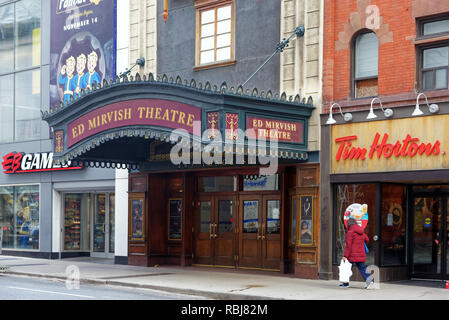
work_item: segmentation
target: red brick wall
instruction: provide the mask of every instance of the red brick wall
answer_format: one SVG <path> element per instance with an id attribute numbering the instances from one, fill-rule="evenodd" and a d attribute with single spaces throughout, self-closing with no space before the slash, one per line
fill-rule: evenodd
<path id="1" fill-rule="evenodd" d="M 324 0 L 324 41 L 323 74 L 323 112 L 327 113 L 331 104 L 337 102 L 349 110 L 369 107 L 371 99 L 354 100 L 351 96 L 351 52 L 353 36 L 368 25 L 377 34 L 379 41 L 379 56 L 378 95 L 386 105 L 391 106 L 409 104 L 416 99 L 415 84 L 417 76 L 415 43 L 416 33 L 416 22 L 415 17 L 431 14 L 440 13 L 445 10 L 449 11 L 449 4 L 441 7 L 441 0 L 331 0 Z M 428 97 L 448 96 L 449 91 L 438 92 Z M 379 14 L 377 20 L 372 17 L 376 17 L 374 5 L 377 6 Z"/>

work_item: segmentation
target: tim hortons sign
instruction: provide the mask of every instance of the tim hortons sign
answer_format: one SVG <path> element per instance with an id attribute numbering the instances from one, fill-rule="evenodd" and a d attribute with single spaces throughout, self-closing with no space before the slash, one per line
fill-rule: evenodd
<path id="1" fill-rule="evenodd" d="M 77 167 L 71 166 L 70 162 L 64 166 L 59 166 L 54 164 L 53 159 L 53 153 L 45 153 L 29 154 L 13 152 L 3 156 L 2 166 L 5 174 L 27 173 L 38 172 L 58 171 L 73 170 L 79 170 L 83 167 Z"/>
<path id="2" fill-rule="evenodd" d="M 332 174 L 348 173 L 383 172 L 443 169 L 449 167 L 449 158 L 445 155 L 449 147 L 449 135 L 444 131 L 449 125 L 449 115 L 435 116 L 380 121 L 337 125 L 332 128 Z"/>
<path id="3" fill-rule="evenodd" d="M 357 136 L 349 136 L 336 139 L 335 142 L 339 145 L 336 157 L 336 161 L 345 160 L 359 160 L 372 159 L 376 156 L 379 160 L 382 157 L 388 158 L 393 157 L 414 157 L 418 155 L 423 156 L 440 155 L 440 141 L 438 140 L 433 143 L 420 142 L 420 138 L 414 138 L 409 134 L 402 140 L 394 143 L 389 143 L 389 134 L 384 134 L 381 141 L 381 134 L 376 133 L 374 140 L 369 149 L 366 148 L 354 147 L 353 142 L 357 140 Z"/>

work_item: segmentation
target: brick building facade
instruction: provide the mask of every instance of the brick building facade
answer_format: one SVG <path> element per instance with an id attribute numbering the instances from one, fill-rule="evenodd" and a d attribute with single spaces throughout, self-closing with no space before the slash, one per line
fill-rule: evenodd
<path id="1" fill-rule="evenodd" d="M 357 1 L 325 1 L 324 47 L 323 90 L 323 103 L 327 112 L 333 102 L 339 102 L 343 108 L 355 109 L 361 107 L 369 107 L 370 99 L 354 100 L 353 90 L 351 84 L 353 64 L 351 57 L 353 50 L 355 36 L 361 32 L 371 30 L 376 34 L 379 44 L 378 96 L 388 104 L 395 105 L 407 104 L 416 99 L 416 93 L 422 91 L 419 76 L 419 57 L 417 53 L 422 46 L 447 40 L 444 36 L 421 39 L 419 32 L 420 22 L 428 18 L 434 18 L 449 11 L 449 5 L 438 1 L 385 1 L 359 0 Z M 443 101 L 448 97 L 448 91 L 442 90 L 436 92 L 428 92 L 428 96 Z"/>
<path id="2" fill-rule="evenodd" d="M 368 205 L 364 217 L 359 219 L 371 241 L 367 264 L 377 266 L 381 280 L 417 278 L 447 279 L 449 271 L 448 262 L 447 185 L 449 178 L 446 143 L 448 137 L 443 128 L 447 119 L 448 98 L 449 30 L 449 4 L 439 1 L 416 0 L 398 1 L 352 0 L 333 1 L 324 0 L 323 112 L 321 119 L 321 236 L 320 277 L 325 279 L 338 276 L 338 266 L 344 247 L 344 219 L 351 214 L 351 204 Z M 425 148 L 436 145 L 433 152 L 425 152 Z"/>

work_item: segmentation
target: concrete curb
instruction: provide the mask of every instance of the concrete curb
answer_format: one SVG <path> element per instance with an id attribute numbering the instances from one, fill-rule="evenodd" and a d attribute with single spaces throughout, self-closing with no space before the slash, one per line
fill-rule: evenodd
<path id="1" fill-rule="evenodd" d="M 284 300 L 275 298 L 260 296 L 247 295 L 234 293 L 212 292 L 201 290 L 166 287 L 154 285 L 142 284 L 128 283 L 112 280 L 82 278 L 79 283 L 89 284 L 106 285 L 132 288 L 149 289 L 172 293 L 190 295 L 199 296 L 216 300 Z M 1 273 L 16 276 L 24 276 L 28 277 L 61 280 L 66 281 L 68 277 L 62 276 L 21 272 L 7 270 Z"/>

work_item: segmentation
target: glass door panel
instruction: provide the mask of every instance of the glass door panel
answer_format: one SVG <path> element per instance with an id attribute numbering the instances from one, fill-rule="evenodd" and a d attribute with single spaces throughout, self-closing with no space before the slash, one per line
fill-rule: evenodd
<path id="1" fill-rule="evenodd" d="M 279 270 L 280 267 L 281 253 L 280 229 L 281 225 L 281 203 L 279 195 L 267 195 L 263 197 L 262 223 L 261 240 L 260 246 L 261 248 L 261 260 L 262 264 L 261 267 L 265 269 L 275 270 Z"/>
<path id="2" fill-rule="evenodd" d="M 445 253 L 446 251 L 446 256 L 447 257 L 443 258 L 446 264 L 446 270 L 445 279 L 448 280 L 449 280 L 449 238 L 449 215 L 447 211 L 449 210 L 449 197 L 447 200 L 447 208 L 448 208 L 446 212 L 446 232 L 445 236 L 446 236 L 445 240 L 444 240 L 446 244 L 446 248 Z"/>
<path id="3" fill-rule="evenodd" d="M 115 194 L 111 194 L 109 198 L 109 249 L 109 253 L 114 253 L 115 251 Z"/>
<path id="4" fill-rule="evenodd" d="M 414 221 L 413 244 L 413 272 L 415 276 L 435 276 L 441 274 L 442 234 L 442 215 L 441 198 L 433 197 L 415 197 L 414 202 Z"/>
<path id="5" fill-rule="evenodd" d="M 97 253 L 105 253 L 106 234 L 105 230 L 106 216 L 106 194 L 95 194 L 93 218 L 94 219 L 93 228 L 93 251 Z"/>
<path id="6" fill-rule="evenodd" d="M 246 233 L 258 233 L 259 229 L 259 201 L 251 200 L 249 201 L 243 201 L 243 232 Z"/>
<path id="7" fill-rule="evenodd" d="M 64 194 L 63 197 L 63 246 L 65 251 L 79 251 L 90 250 L 90 195 L 88 194 Z"/>
<path id="8" fill-rule="evenodd" d="M 212 219 L 213 201 L 209 198 L 205 198 L 203 199 L 198 199 L 196 202 L 195 213 L 194 238 L 193 244 L 194 248 L 194 264 L 203 265 L 212 265 L 213 249 L 212 243 L 213 233 L 213 223 Z"/>
<path id="9" fill-rule="evenodd" d="M 211 223 L 211 202 L 209 201 L 203 201 L 199 203 L 199 229 L 201 233 L 211 233 L 210 227 Z"/>
<path id="10" fill-rule="evenodd" d="M 267 233 L 270 234 L 280 234 L 280 201 L 278 200 L 268 200 L 267 203 Z"/>
<path id="11" fill-rule="evenodd" d="M 229 200 L 220 200 L 218 205 L 219 209 L 218 214 L 218 230 L 219 234 L 226 233 L 231 233 L 232 231 L 233 215 L 233 202 Z"/>
<path id="12" fill-rule="evenodd" d="M 257 195 L 251 196 L 240 196 L 241 205 L 240 206 L 240 215 L 239 219 L 240 223 L 240 232 L 238 233 L 239 239 L 238 264 L 240 268 L 261 268 L 261 253 L 263 217 L 261 211 L 262 213 L 263 202 L 262 197 Z"/>
<path id="13" fill-rule="evenodd" d="M 235 239 L 233 231 L 233 216 L 234 210 L 233 206 L 236 202 L 231 198 L 217 197 L 215 202 L 214 225 L 214 238 L 213 242 L 214 262 L 215 266 L 220 266 L 235 267 Z"/>

